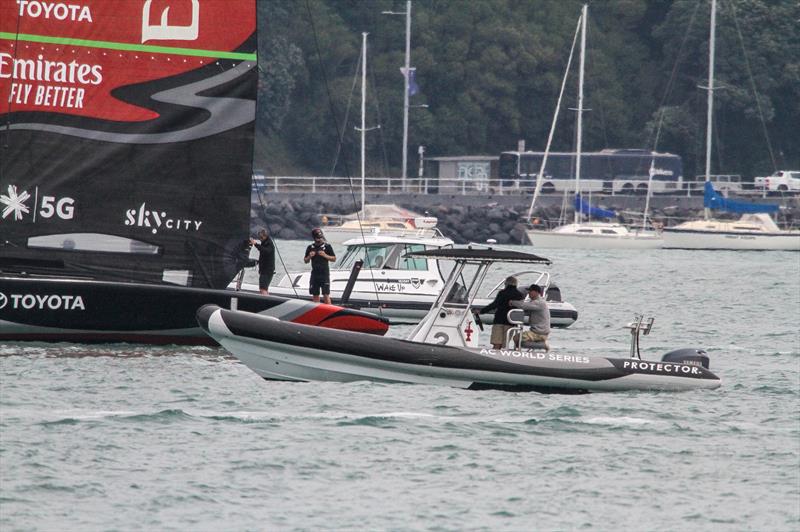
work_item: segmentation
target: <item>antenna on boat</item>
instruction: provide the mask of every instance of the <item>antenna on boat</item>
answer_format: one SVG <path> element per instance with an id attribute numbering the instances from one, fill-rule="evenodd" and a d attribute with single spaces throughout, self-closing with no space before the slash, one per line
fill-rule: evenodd
<path id="1" fill-rule="evenodd" d="M 639 344 L 640 333 L 644 335 L 648 335 L 652 328 L 654 321 L 654 317 L 649 317 L 645 319 L 644 315 L 636 314 L 633 322 L 628 324 L 626 328 L 630 329 L 631 335 L 630 358 L 637 358 L 641 359 Z"/>

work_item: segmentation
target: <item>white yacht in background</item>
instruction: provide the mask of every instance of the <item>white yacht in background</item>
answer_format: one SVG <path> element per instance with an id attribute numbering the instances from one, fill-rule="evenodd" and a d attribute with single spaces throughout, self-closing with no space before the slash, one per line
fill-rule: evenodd
<path id="1" fill-rule="evenodd" d="M 537 248 L 588 249 L 654 249 L 662 247 L 664 241 L 660 233 L 655 231 L 632 228 L 618 223 L 595 221 L 579 222 L 560 226 L 550 230 L 539 230 L 533 229 L 527 231 L 528 237 L 532 244 Z"/>
<path id="2" fill-rule="evenodd" d="M 583 221 L 582 216 L 586 214 L 610 219 L 617 215 L 613 212 L 593 207 L 583 200 L 580 195 L 581 162 L 582 150 L 582 123 L 584 74 L 586 39 L 587 6 L 583 5 L 579 26 L 581 37 L 577 116 L 577 139 L 575 173 L 575 188 L 574 223 L 557 227 L 551 230 L 534 228 L 526 231 L 529 241 L 537 248 L 617 249 L 653 249 L 663 246 L 663 240 L 658 232 L 646 228 L 651 184 L 648 185 L 647 202 L 644 212 L 642 229 L 631 229 L 624 225 L 617 223 L 598 221 Z M 561 98 L 558 102 L 548 142 L 527 219 L 531 219 L 534 204 L 540 190 L 542 178 L 546 165 Z M 562 95 L 572 57 L 570 57 L 562 86 Z M 651 161 L 650 174 L 651 183 L 654 170 Z"/>
<path id="3" fill-rule="evenodd" d="M 705 183 L 704 196 L 705 219 L 689 221 L 663 230 L 665 248 L 698 249 L 757 250 L 800 250 L 800 230 L 781 230 L 769 216 L 768 212 L 777 212 L 778 205 L 762 205 L 726 199 L 715 191 L 710 179 L 713 114 L 716 0 L 712 0 L 710 27 L 707 110 Z M 711 219 L 708 212 L 713 209 L 743 214 L 739 221 L 728 221 Z"/>
<path id="4" fill-rule="evenodd" d="M 710 182 L 706 182 L 704 204 L 707 209 L 717 209 L 732 212 L 743 213 L 739 220 L 721 220 L 709 218 L 689 221 L 663 230 L 664 240 L 664 248 L 671 249 L 769 250 L 800 251 L 800 230 L 781 230 L 768 213 L 758 211 L 777 211 L 778 205 L 754 204 L 726 199 L 715 192 Z"/>
<path id="5" fill-rule="evenodd" d="M 343 243 L 348 240 L 365 236 L 381 234 L 385 236 L 404 237 L 408 236 L 426 238 L 434 237 L 441 234 L 436 227 L 439 220 L 435 217 L 421 215 L 393 204 L 375 204 L 371 205 L 365 205 L 361 212 L 345 216 L 339 225 L 325 225 L 321 227 L 327 241 L 334 245 Z"/>
<path id="6" fill-rule="evenodd" d="M 368 205 L 366 201 L 366 161 L 365 136 L 367 131 L 378 127 L 366 128 L 367 33 L 362 33 L 361 68 L 361 116 L 360 127 L 355 127 L 360 133 L 361 211 L 342 217 L 338 225 L 324 225 L 322 229 L 328 242 L 335 245 L 354 238 L 360 238 L 372 234 L 380 234 L 394 236 L 403 236 L 432 237 L 438 235 L 435 229 L 438 222 L 437 218 L 425 216 L 392 204 Z M 334 216 L 325 215 L 326 222 Z"/>

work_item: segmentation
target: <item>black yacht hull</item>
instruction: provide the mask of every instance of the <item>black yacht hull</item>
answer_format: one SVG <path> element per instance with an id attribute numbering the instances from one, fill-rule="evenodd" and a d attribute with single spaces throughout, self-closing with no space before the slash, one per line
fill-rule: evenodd
<path id="1" fill-rule="evenodd" d="M 266 379 L 305 381 L 317 380 L 347 382 L 361 380 L 445 385 L 473 389 L 529 390 L 546 392 L 575 393 L 633 390 L 686 390 L 718 387 L 721 383 L 719 378 L 702 366 L 664 361 L 652 362 L 629 358 L 590 357 L 568 353 L 462 348 L 311 327 L 273 320 L 247 312 L 225 310 L 208 304 L 197 311 L 198 322 L 206 332 L 252 370 Z"/>
<path id="2" fill-rule="evenodd" d="M 388 328 L 386 320 L 365 312 L 328 305 L 323 305 L 246 292 L 136 283 L 122 283 L 69 279 L 13 277 L 0 277 L 0 341 L 36 341 L 55 342 L 66 341 L 88 343 L 125 342 L 159 344 L 212 345 L 216 343 L 198 327 L 195 315 L 198 309 L 206 304 L 264 314 L 280 319 L 324 327 L 340 327 L 373 334 L 384 334 Z"/>

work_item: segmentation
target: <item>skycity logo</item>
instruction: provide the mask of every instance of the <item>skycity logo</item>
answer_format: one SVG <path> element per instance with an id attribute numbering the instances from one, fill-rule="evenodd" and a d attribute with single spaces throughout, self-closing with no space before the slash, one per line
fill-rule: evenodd
<path id="1" fill-rule="evenodd" d="M 4 293 L 0 293 L 0 310 L 7 306 L 11 309 L 40 310 L 85 310 L 85 306 L 81 296 L 54 294 L 11 294 L 7 297 Z"/>
<path id="2" fill-rule="evenodd" d="M 147 210 L 146 203 L 142 203 L 138 209 L 130 209 L 126 211 L 126 216 L 125 225 L 150 228 L 152 233 L 156 234 L 160 228 L 173 231 L 198 231 L 203 222 L 201 221 L 169 217 L 166 211 Z"/>

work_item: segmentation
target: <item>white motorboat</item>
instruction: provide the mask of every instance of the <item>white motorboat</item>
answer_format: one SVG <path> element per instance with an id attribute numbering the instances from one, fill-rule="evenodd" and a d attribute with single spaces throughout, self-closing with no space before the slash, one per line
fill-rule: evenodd
<path id="1" fill-rule="evenodd" d="M 408 253 L 454 247 L 453 241 L 440 235 L 432 238 L 386 236 L 380 234 L 349 240 L 344 243 L 346 251 L 330 273 L 332 303 L 379 313 L 393 323 L 416 323 L 425 316 L 443 288 L 448 269 L 448 263 L 442 263 L 433 258 L 407 257 Z M 578 312 L 572 304 L 562 300 L 560 289 L 551 280 L 550 272 L 530 270 L 513 274 L 518 277 L 521 286 L 537 283 L 544 288 L 551 314 L 551 324 L 555 327 L 568 327 L 578 319 Z M 302 299 L 312 299 L 308 292 L 310 271 L 288 273 L 275 285 L 270 287 L 270 295 Z M 492 301 L 498 285 L 477 299 L 477 305 L 486 306 Z M 250 283 L 242 283 L 242 290 L 257 290 L 257 286 Z M 357 275 L 348 289 L 357 261 L 362 261 L 362 265 L 357 268 Z M 488 313 L 483 319 L 489 324 L 493 318 Z"/>
<path id="2" fill-rule="evenodd" d="M 436 227 L 439 220 L 435 217 L 425 216 L 392 204 L 382 205 L 374 204 L 365 206 L 360 213 L 355 213 L 347 216 L 337 225 L 326 225 L 322 227 L 327 241 L 334 245 L 341 244 L 348 240 L 374 235 L 379 235 L 399 237 L 413 237 L 430 238 L 441 234 Z"/>
<path id="3" fill-rule="evenodd" d="M 525 325 L 511 310 L 508 317 L 517 325 L 510 330 L 503 347 L 496 349 L 482 347 L 478 330 L 484 326 L 473 312 L 477 291 L 492 263 L 542 264 L 550 261 L 532 254 L 508 250 L 443 248 L 409 253 L 406 258 L 413 260 L 454 261 L 454 266 L 436 300 L 425 317 L 405 340 L 301 325 L 247 312 L 226 310 L 214 305 L 205 305 L 197 313 L 198 324 L 216 341 L 262 378 L 270 380 L 351 382 L 363 380 L 390 383 L 409 383 L 452 386 L 461 388 L 568 393 L 639 390 L 689 390 L 718 388 L 722 381 L 709 370 L 709 358 L 703 350 L 689 348 L 672 351 L 655 360 L 642 360 L 638 343 L 640 333 L 649 334 L 653 321 L 640 316 L 629 326 L 632 340 L 629 352 L 600 357 L 573 351 L 541 351 L 542 346 L 516 346 L 516 340 Z M 463 300 L 447 297 L 469 276 Z"/>
<path id="4" fill-rule="evenodd" d="M 704 194 L 705 219 L 689 221 L 664 229 L 665 248 L 697 249 L 757 250 L 800 250 L 800 231 L 779 229 L 767 213 L 778 211 L 778 205 L 762 205 L 726 199 L 715 191 L 711 181 L 711 160 L 714 90 L 714 76 L 716 0 L 712 0 L 710 26 L 708 76 L 705 183 Z M 709 213 L 711 209 L 738 213 L 743 215 L 739 221 L 728 221 L 711 219 Z"/>
<path id="5" fill-rule="evenodd" d="M 559 226 L 551 230 L 535 228 L 526 231 L 529 241 L 538 248 L 597 249 L 652 249 L 662 247 L 663 241 L 659 232 L 646 229 L 652 180 L 655 171 L 654 166 L 657 153 L 653 152 L 649 172 L 650 180 L 647 191 L 647 199 L 643 217 L 643 226 L 639 229 L 631 229 L 621 224 L 615 223 L 583 220 L 583 215 L 605 218 L 613 218 L 617 213 L 592 206 L 581 197 L 580 188 L 582 153 L 582 123 L 584 90 L 584 73 L 586 42 L 587 5 L 583 5 L 578 27 L 581 36 L 578 94 L 575 171 L 574 223 Z M 531 220 L 534 205 L 541 189 L 543 176 L 547 166 L 547 161 L 566 80 L 572 58 L 571 54 L 563 80 L 560 94 L 547 144 L 528 213 L 527 219 Z"/>

